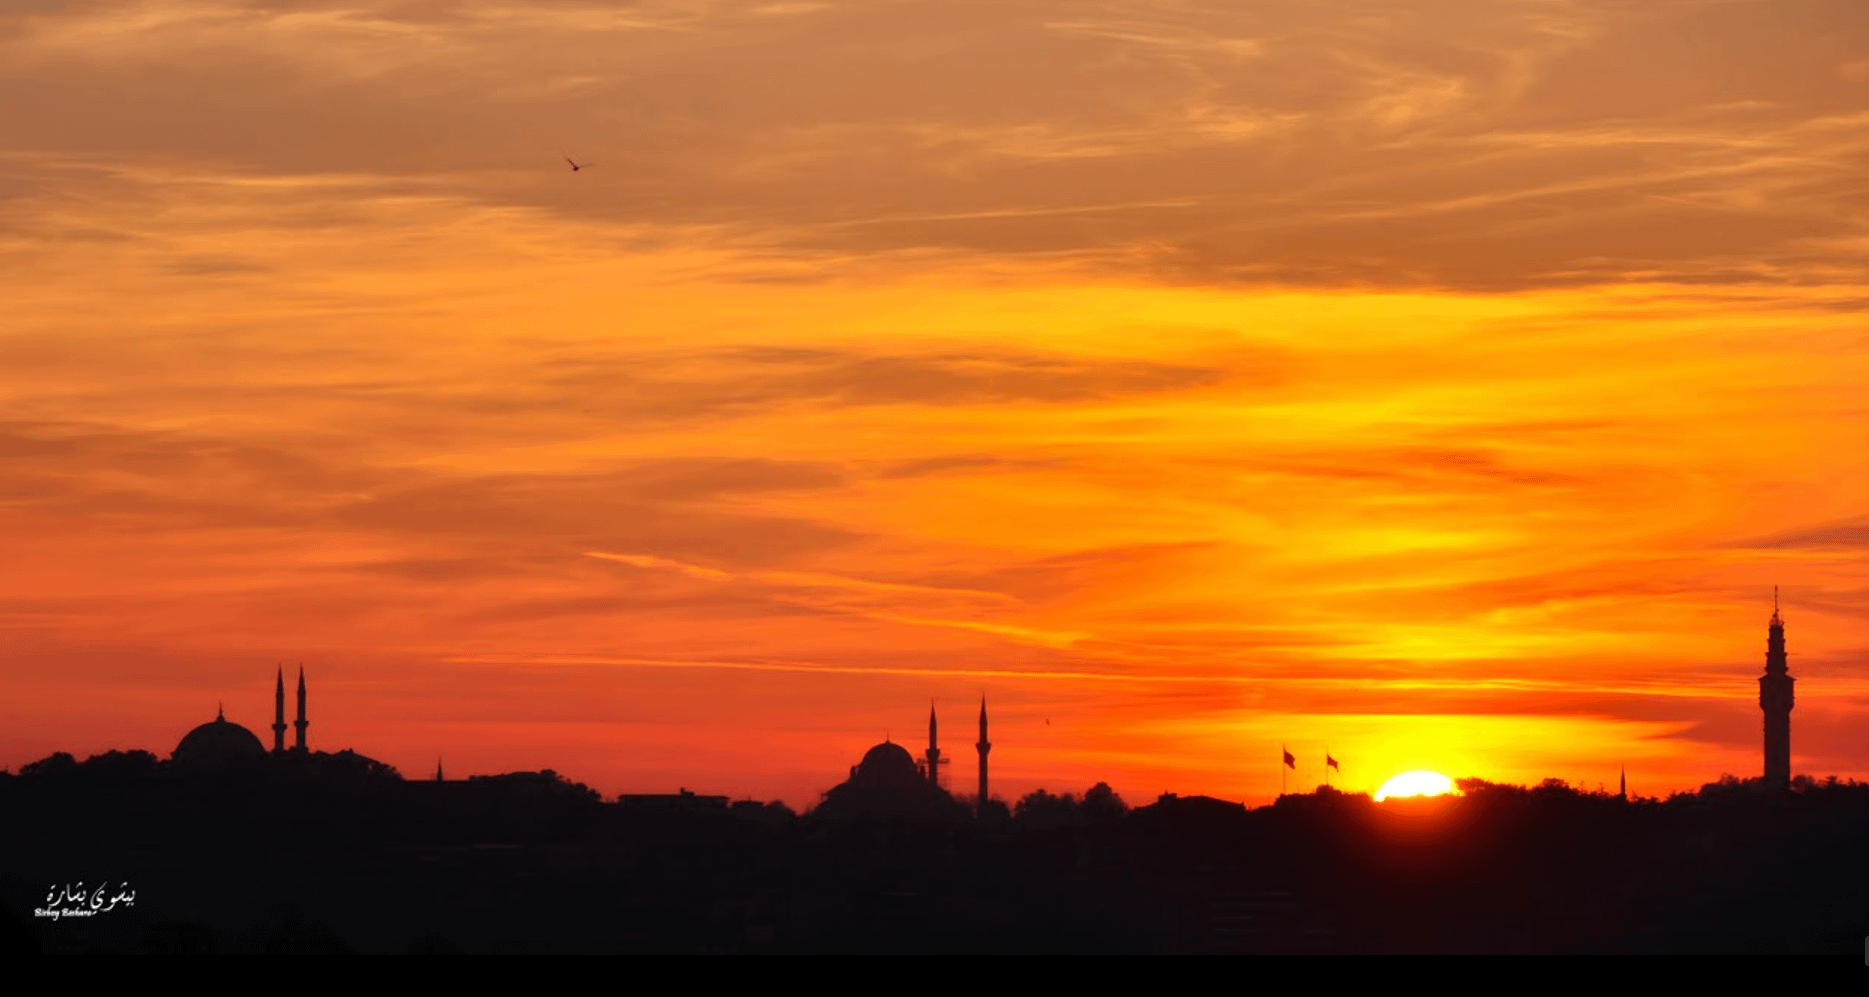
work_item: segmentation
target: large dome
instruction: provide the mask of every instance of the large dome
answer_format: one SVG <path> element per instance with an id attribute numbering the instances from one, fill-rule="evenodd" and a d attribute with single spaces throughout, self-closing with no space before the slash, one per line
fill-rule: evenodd
<path id="1" fill-rule="evenodd" d="M 869 788 L 918 788 L 927 782 L 910 753 L 900 745 L 886 741 L 870 749 L 856 769 L 851 780 L 853 784 Z"/>
<path id="2" fill-rule="evenodd" d="M 223 716 L 217 716 L 216 720 L 199 726 L 188 733 L 177 746 L 172 755 L 172 761 L 184 767 L 197 768 L 217 768 L 263 759 L 267 752 L 258 737 L 242 726 L 226 721 Z"/>
<path id="3" fill-rule="evenodd" d="M 948 793 L 930 781 L 908 750 L 901 745 L 886 741 L 869 749 L 859 764 L 852 767 L 847 781 L 827 791 L 822 804 L 814 811 L 822 817 L 837 819 L 877 819 L 896 823 L 935 818 L 965 816 L 967 811 L 954 802 Z"/>

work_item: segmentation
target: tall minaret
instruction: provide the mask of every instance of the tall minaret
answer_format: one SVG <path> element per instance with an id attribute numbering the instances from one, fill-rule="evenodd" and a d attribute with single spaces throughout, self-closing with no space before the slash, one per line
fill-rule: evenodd
<path id="1" fill-rule="evenodd" d="M 306 689 L 303 668 L 301 664 L 297 692 L 297 719 L 294 725 L 296 729 L 296 741 L 294 750 L 302 752 L 307 750 L 306 735 L 308 724 L 306 716 Z"/>
<path id="2" fill-rule="evenodd" d="M 988 737 L 988 724 L 985 698 L 983 694 L 979 718 L 979 739 L 976 745 L 979 758 L 979 772 L 977 813 L 983 813 L 988 797 L 988 757 L 991 747 Z"/>
<path id="3" fill-rule="evenodd" d="M 931 700 L 931 706 L 929 722 L 929 744 L 925 754 L 927 774 L 931 785 L 939 786 L 938 770 L 942 763 L 941 752 L 937 745 L 937 726 L 934 705 Z"/>
<path id="4" fill-rule="evenodd" d="M 1760 677 L 1760 706 L 1764 713 L 1764 780 L 1767 787 L 1782 790 L 1788 788 L 1790 780 L 1790 712 L 1793 707 L 1793 686 L 1795 679 L 1789 676 L 1783 623 L 1778 606 L 1778 592 L 1774 587 L 1774 611 L 1769 623 L 1765 674 Z"/>
<path id="5" fill-rule="evenodd" d="M 275 697 L 275 721 L 273 725 L 274 739 L 274 752 L 279 753 L 285 751 L 285 732 L 287 728 L 285 720 L 285 691 L 283 683 L 283 670 L 280 666 L 277 675 Z"/>

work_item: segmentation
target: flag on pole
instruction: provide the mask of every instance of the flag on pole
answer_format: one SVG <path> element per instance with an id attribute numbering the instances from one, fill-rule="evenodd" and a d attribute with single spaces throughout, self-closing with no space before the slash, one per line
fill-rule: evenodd
<path id="1" fill-rule="evenodd" d="M 1339 762 L 1333 757 L 1331 757 L 1327 752 L 1327 766 L 1330 768 L 1340 770 Z"/>
<path id="2" fill-rule="evenodd" d="M 1282 748 L 1283 760 L 1284 765 L 1295 770 L 1295 758 L 1289 751 Z"/>

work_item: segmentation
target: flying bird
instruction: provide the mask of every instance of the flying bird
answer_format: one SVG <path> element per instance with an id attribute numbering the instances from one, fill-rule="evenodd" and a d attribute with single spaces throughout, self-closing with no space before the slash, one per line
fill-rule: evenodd
<path id="1" fill-rule="evenodd" d="M 589 163 L 583 164 L 579 164 L 566 155 L 564 160 L 570 165 L 570 169 L 575 172 L 593 165 Z"/>

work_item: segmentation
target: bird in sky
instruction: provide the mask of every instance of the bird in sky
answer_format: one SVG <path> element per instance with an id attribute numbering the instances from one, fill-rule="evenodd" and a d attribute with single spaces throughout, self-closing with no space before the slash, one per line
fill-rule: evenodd
<path id="1" fill-rule="evenodd" d="M 593 165 L 589 163 L 583 164 L 578 164 L 568 156 L 564 156 L 565 160 L 570 166 L 570 169 L 575 172 Z"/>

